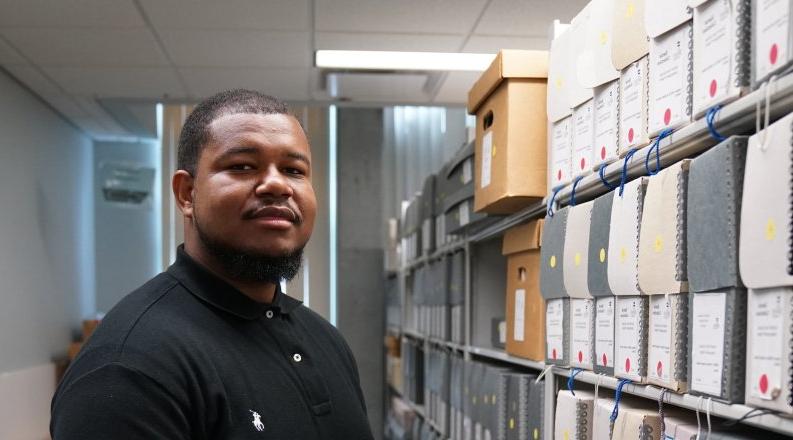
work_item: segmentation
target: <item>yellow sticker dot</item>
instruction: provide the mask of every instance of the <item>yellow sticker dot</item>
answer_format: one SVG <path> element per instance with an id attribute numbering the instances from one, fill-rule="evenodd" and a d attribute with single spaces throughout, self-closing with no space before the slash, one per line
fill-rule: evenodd
<path id="1" fill-rule="evenodd" d="M 563 439 L 565 440 L 569 440 L 569 431 L 567 430 L 566 429 L 563 433 Z"/>
<path id="2" fill-rule="evenodd" d="M 538 440 L 539 438 L 539 431 L 536 427 L 533 431 L 533 438 L 534 440 Z"/>
<path id="3" fill-rule="evenodd" d="M 606 259 L 606 250 L 603 248 L 601 248 L 599 254 L 599 259 L 601 263 L 604 263 Z"/>
<path id="4" fill-rule="evenodd" d="M 491 156 L 494 157 L 496 156 L 496 145 L 493 144 L 491 150 Z"/>
<path id="5" fill-rule="evenodd" d="M 579 266 L 581 263 L 581 257 L 580 253 L 576 253 L 574 256 L 574 262 L 575 266 Z"/>
<path id="6" fill-rule="evenodd" d="M 509 429 L 514 429 L 515 427 L 515 422 L 514 418 L 510 418 L 509 423 Z"/>
<path id="7" fill-rule="evenodd" d="M 563 86 L 563 82 L 562 78 L 557 78 L 555 82 L 555 86 L 557 89 L 561 89 Z"/>
<path id="8" fill-rule="evenodd" d="M 629 2 L 627 5 L 626 12 L 625 16 L 627 17 L 625 18 L 632 18 L 635 13 L 635 6 L 633 2 Z"/>
<path id="9" fill-rule="evenodd" d="M 769 217 L 765 230 L 765 236 L 766 240 L 770 241 L 775 239 L 776 233 L 776 225 L 774 219 L 770 218 Z"/>
<path id="10" fill-rule="evenodd" d="M 608 39 L 608 35 L 606 31 L 601 31 L 599 35 L 599 41 L 601 45 L 605 45 L 607 43 Z"/>
<path id="11" fill-rule="evenodd" d="M 626 261 L 627 257 L 627 251 L 624 247 L 620 249 L 620 261 L 624 263 Z"/>
<path id="12" fill-rule="evenodd" d="M 491 397 L 491 404 L 496 405 L 496 396 L 494 393 Z"/>
<path id="13" fill-rule="evenodd" d="M 662 252 L 663 248 L 663 240 L 661 236 L 660 235 L 655 238 L 654 246 L 654 250 L 659 253 Z"/>
<path id="14" fill-rule="evenodd" d="M 556 257 L 557 256 L 553 255 L 550 257 L 549 264 L 551 268 L 555 268 L 556 264 Z"/>

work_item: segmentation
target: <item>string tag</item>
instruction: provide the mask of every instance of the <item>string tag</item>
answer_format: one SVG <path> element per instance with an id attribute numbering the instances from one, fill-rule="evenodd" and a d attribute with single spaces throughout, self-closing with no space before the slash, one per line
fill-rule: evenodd
<path id="1" fill-rule="evenodd" d="M 583 178 L 583 176 L 578 176 L 575 180 L 573 184 L 571 193 L 570 206 L 575 206 L 576 204 L 575 193 L 576 195 L 576 189 L 578 184 Z"/>
<path id="2" fill-rule="evenodd" d="M 616 420 L 618 416 L 619 412 L 619 406 L 621 398 L 623 387 L 632 381 L 628 379 L 621 379 L 618 383 L 615 393 L 615 404 L 612 413 L 610 417 L 610 422 L 613 424 Z"/>
<path id="3" fill-rule="evenodd" d="M 539 383 L 544 377 L 552 368 L 554 366 L 547 366 L 537 377 L 535 380 L 535 384 Z"/>
<path id="4" fill-rule="evenodd" d="M 604 171 L 608 164 L 604 163 L 599 167 L 599 171 L 598 171 L 601 182 L 605 187 L 610 190 L 614 190 L 618 187 L 617 186 L 610 184 L 606 179 L 604 175 Z"/>
<path id="5" fill-rule="evenodd" d="M 715 119 L 722 107 L 720 103 L 715 105 L 707 110 L 705 118 L 710 135 L 718 142 L 723 142 L 726 138 L 718 132 L 716 128 L 714 123 Z"/>
<path id="6" fill-rule="evenodd" d="M 572 395 L 575 396 L 574 388 L 574 384 L 575 378 L 578 374 L 582 372 L 584 370 L 577 368 L 573 368 L 570 375 L 568 379 L 567 386 Z"/>
<path id="7" fill-rule="evenodd" d="M 701 426 L 700 413 L 701 405 L 703 398 L 704 397 L 700 396 L 697 401 L 696 410 L 697 425 L 697 429 L 696 440 L 700 440 L 701 434 Z"/>
<path id="8" fill-rule="evenodd" d="M 768 82 L 763 84 L 761 88 L 764 92 L 765 101 L 764 116 L 763 120 L 765 125 L 761 126 L 761 102 L 759 99 L 756 103 L 756 116 L 755 120 L 756 124 L 756 132 L 759 137 L 761 151 L 765 151 L 767 148 L 767 131 L 770 121 L 770 102 L 771 88 L 778 76 L 773 75 Z"/>
<path id="9" fill-rule="evenodd" d="M 555 204 L 556 198 L 559 192 L 563 187 L 564 186 L 559 186 L 554 189 L 551 197 L 549 200 L 547 208 L 547 216 L 549 217 L 553 217 L 555 212 Z"/>
<path id="10" fill-rule="evenodd" d="M 633 155 L 636 153 L 637 149 L 631 148 L 627 153 L 624 159 L 619 189 L 619 196 L 622 197 L 624 190 L 624 186 L 627 181 L 627 170 L 628 164 Z"/>
<path id="11" fill-rule="evenodd" d="M 671 135 L 672 131 L 671 129 L 664 129 L 659 135 L 654 142 L 648 151 L 645 160 L 645 167 L 648 175 L 652 176 L 657 174 L 661 171 L 660 152 L 660 143 L 662 139 Z M 650 159 L 654 149 L 655 150 L 656 162 L 655 170 L 651 170 L 649 165 Z"/>

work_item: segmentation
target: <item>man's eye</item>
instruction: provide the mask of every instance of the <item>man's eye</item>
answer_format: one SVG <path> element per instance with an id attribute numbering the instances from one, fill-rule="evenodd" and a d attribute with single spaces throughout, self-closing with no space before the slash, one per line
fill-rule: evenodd
<path id="1" fill-rule="evenodd" d="M 234 164 L 229 167 L 230 170 L 239 171 L 246 171 L 251 170 L 254 168 L 250 165 L 244 164 Z"/>
<path id="2" fill-rule="evenodd" d="M 297 175 L 301 175 L 305 174 L 302 170 L 295 168 L 286 168 L 285 171 L 288 174 Z"/>

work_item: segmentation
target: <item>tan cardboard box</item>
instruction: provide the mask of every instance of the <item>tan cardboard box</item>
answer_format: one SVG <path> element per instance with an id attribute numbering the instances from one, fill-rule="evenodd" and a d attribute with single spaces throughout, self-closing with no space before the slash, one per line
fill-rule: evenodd
<path id="1" fill-rule="evenodd" d="M 502 252 L 507 258 L 506 326 L 507 324 L 506 352 L 513 355 L 541 362 L 545 359 L 545 306 L 539 288 L 540 247 L 543 221 L 537 220 L 510 229 L 504 234 Z"/>
<path id="2" fill-rule="evenodd" d="M 548 53 L 543 51 L 502 50 L 468 93 L 468 113 L 476 115 L 475 186 L 475 211 L 496 214 L 509 214 L 544 196 L 546 192 L 546 147 L 547 133 L 546 110 L 546 88 L 548 69 Z"/>

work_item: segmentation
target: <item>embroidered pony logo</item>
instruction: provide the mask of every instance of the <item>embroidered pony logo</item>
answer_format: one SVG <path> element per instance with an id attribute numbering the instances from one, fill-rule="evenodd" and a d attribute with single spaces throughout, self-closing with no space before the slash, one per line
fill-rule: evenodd
<path id="1" fill-rule="evenodd" d="M 261 417 L 259 413 L 255 412 L 256 411 L 249 410 L 253 416 L 253 420 L 252 422 L 256 430 L 260 432 L 264 430 L 264 425 L 262 421 L 261 422 Z"/>

